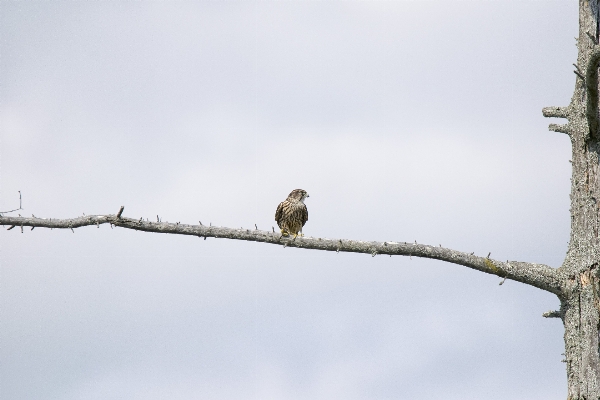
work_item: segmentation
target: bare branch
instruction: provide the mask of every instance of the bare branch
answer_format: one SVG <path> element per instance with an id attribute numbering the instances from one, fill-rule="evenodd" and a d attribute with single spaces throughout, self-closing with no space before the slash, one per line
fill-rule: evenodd
<path id="1" fill-rule="evenodd" d="M 0 216 L 0 225 L 25 226 L 48 228 L 71 229 L 92 225 L 109 224 L 129 229 L 148 232 L 175 234 L 220 238 L 260 242 L 298 248 L 342 252 L 365 253 L 374 256 L 379 254 L 413 256 L 440 260 L 462 265 L 483 272 L 525 283 L 556 294 L 561 294 L 559 271 L 545 265 L 521 262 L 503 262 L 441 247 L 405 242 L 374 242 L 308 237 L 287 238 L 278 233 L 259 230 L 243 229 L 235 229 L 223 227 L 162 222 L 152 222 L 128 218 L 116 214 L 84 216 L 70 219 L 52 219 Z"/>
<path id="2" fill-rule="evenodd" d="M 546 318 L 562 318 L 560 311 L 548 311 L 544 313 L 541 315 Z"/>
<path id="3" fill-rule="evenodd" d="M 570 135 L 571 132 L 568 124 L 550 124 L 548 128 L 551 131 L 568 134 Z"/>
<path id="4" fill-rule="evenodd" d="M 557 118 L 567 118 L 568 116 L 568 107 L 556 107 L 552 106 L 554 107 L 546 107 L 542 109 L 543 116 L 548 118 L 552 117 Z"/>
<path id="5" fill-rule="evenodd" d="M 586 115 L 588 122 L 591 137 L 597 139 L 599 134 L 598 131 L 599 122 L 598 117 L 598 69 L 600 61 L 600 49 L 596 49 L 591 53 L 586 70 L 586 77 L 585 81 L 587 93 L 586 108 Z"/>

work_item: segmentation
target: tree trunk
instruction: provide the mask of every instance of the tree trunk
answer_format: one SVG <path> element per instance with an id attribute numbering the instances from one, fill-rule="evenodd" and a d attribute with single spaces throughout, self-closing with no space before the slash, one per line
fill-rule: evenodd
<path id="1" fill-rule="evenodd" d="M 566 258 L 560 270 L 563 277 L 560 314 L 565 327 L 565 359 L 567 370 L 569 400 L 600 399 L 599 314 L 600 304 L 598 295 L 600 291 L 599 242 L 598 236 L 600 225 L 599 211 L 600 191 L 598 171 L 600 151 L 598 121 L 598 62 L 600 58 L 600 48 L 598 44 L 598 0 L 579 0 L 579 35 L 577 39 L 578 57 L 576 68 L 576 85 L 570 105 L 565 108 L 555 108 L 552 116 L 568 118 L 568 125 L 551 125 L 550 129 L 568 134 L 572 144 L 571 235 Z"/>
<path id="2" fill-rule="evenodd" d="M 598 399 L 600 395 L 600 362 L 598 348 L 598 308 L 597 291 L 598 279 L 595 275 L 596 271 L 586 271 L 577 278 L 569 280 L 574 290 L 562 303 L 563 318 L 565 329 L 565 356 L 567 367 L 568 389 L 568 400 Z"/>

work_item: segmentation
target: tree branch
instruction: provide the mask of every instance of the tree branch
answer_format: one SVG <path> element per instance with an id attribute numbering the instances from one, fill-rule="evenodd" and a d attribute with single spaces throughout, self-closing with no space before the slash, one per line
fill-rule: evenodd
<path id="1" fill-rule="evenodd" d="M 551 107 L 546 107 L 542 109 L 543 116 L 549 118 L 553 117 L 556 118 L 567 118 L 568 116 L 568 107 L 557 107 L 553 106 Z"/>
<path id="2" fill-rule="evenodd" d="M 546 318 L 561 318 L 563 317 L 560 311 L 548 311 L 542 314 L 542 316 Z"/>
<path id="3" fill-rule="evenodd" d="M 548 128 L 551 131 L 562 133 L 564 133 L 570 135 L 570 129 L 569 124 L 550 124 Z"/>
<path id="4" fill-rule="evenodd" d="M 589 61 L 587 65 L 585 81 L 587 94 L 586 99 L 586 115 L 590 131 L 590 136 L 595 139 L 598 139 L 599 134 L 598 129 L 599 125 L 598 114 L 598 69 L 600 61 L 600 49 L 594 49 L 590 55 Z"/>
<path id="5" fill-rule="evenodd" d="M 521 262 L 503 262 L 453 250 L 446 248 L 414 243 L 396 242 L 370 242 L 351 240 L 308 237 L 285 237 L 276 232 L 246 229 L 235 229 L 223 227 L 162 222 L 153 222 L 122 217 L 123 207 L 117 214 L 84 216 L 70 219 L 53 219 L 0 216 L 0 225 L 19 226 L 26 226 L 46 228 L 71 229 L 108 223 L 112 225 L 140 231 L 160 233 L 188 235 L 206 238 L 210 237 L 260 242 L 298 248 L 342 252 L 362 253 L 374 255 L 400 255 L 436 259 L 462 265 L 483 272 L 525 283 L 559 295 L 561 291 L 558 270 L 541 264 Z"/>

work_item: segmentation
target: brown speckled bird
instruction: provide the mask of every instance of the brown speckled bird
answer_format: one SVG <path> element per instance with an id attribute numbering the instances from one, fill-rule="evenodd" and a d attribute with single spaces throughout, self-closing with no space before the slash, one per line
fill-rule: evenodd
<path id="1" fill-rule="evenodd" d="M 276 211 L 275 218 L 283 236 L 289 236 L 291 233 L 295 239 L 298 235 L 303 236 L 302 229 L 308 219 L 308 212 L 304 201 L 309 195 L 305 190 L 299 189 L 295 189 L 288 195 L 287 199 L 279 204 Z"/>

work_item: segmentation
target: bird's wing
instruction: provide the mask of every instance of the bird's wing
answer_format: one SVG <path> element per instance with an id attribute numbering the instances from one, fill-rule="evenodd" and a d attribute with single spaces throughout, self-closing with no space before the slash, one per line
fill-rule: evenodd
<path id="1" fill-rule="evenodd" d="M 280 224 L 280 222 L 283 216 L 284 203 L 282 201 L 278 206 L 276 210 L 275 217 L 275 221 L 276 221 L 279 226 Z"/>
<path id="2" fill-rule="evenodd" d="M 303 206 L 301 209 L 301 216 L 302 226 L 304 226 L 308 219 L 308 213 L 306 205 L 303 204 Z"/>

